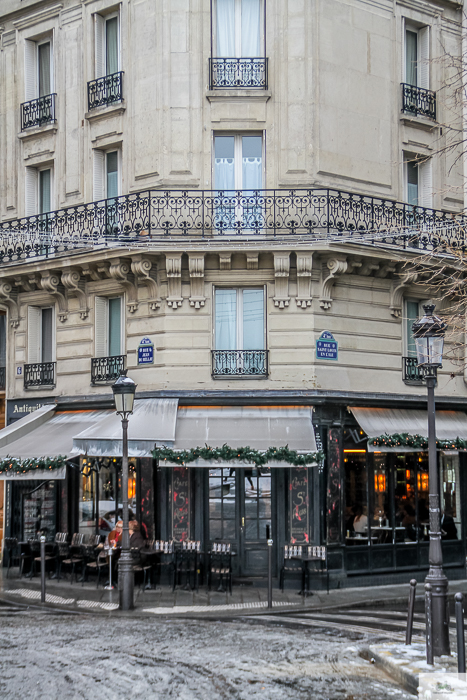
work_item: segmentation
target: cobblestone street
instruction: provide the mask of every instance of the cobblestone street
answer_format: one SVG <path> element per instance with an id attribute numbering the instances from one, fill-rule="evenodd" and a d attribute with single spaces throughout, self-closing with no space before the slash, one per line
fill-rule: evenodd
<path id="1" fill-rule="evenodd" d="M 368 636 L 324 629 L 300 630 L 224 621 L 119 619 L 101 616 L 45 613 L 12 608 L 3 612 L 0 645 L 0 696 L 2 700 L 25 697 L 35 700 L 46 700 L 83 698 L 87 700 L 123 700 L 132 697 L 162 699 L 199 700 L 219 698 L 253 699 L 374 700 L 407 700 L 411 697 L 392 683 L 382 672 L 359 656 L 359 648 L 365 645 Z"/>

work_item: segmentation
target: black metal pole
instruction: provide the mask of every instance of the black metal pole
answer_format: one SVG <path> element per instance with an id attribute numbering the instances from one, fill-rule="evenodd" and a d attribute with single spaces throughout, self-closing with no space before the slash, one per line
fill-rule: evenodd
<path id="1" fill-rule="evenodd" d="M 268 608 L 272 608 L 272 549 L 273 541 L 270 537 L 270 527 L 268 524 L 266 527 L 266 533 L 268 549 Z"/>
<path id="2" fill-rule="evenodd" d="M 435 402 L 434 391 L 436 380 L 436 374 L 425 377 L 428 391 L 428 440 L 429 462 L 429 516 L 430 528 L 429 561 L 430 567 L 425 582 L 432 585 L 432 623 L 433 645 L 433 656 L 450 655 L 449 630 L 449 620 L 447 596 L 448 592 L 448 581 L 443 571 L 442 564 L 441 529 L 440 502 L 440 490 L 437 465 L 436 432 L 435 421 Z"/>
<path id="3" fill-rule="evenodd" d="M 455 611 L 456 621 L 457 643 L 458 673 L 466 674 L 465 638 L 463 602 L 463 594 L 459 592 L 455 596 Z"/>
<path id="4" fill-rule="evenodd" d="M 41 566 L 41 603 L 45 603 L 46 597 L 46 589 L 45 568 L 46 561 L 45 558 L 45 545 L 46 539 L 43 534 L 40 538 L 40 544 Z"/>
<path id="5" fill-rule="evenodd" d="M 425 583 L 425 610 L 426 632 L 426 656 L 427 664 L 433 665 L 433 629 L 432 606 L 432 587 L 430 583 Z"/>
<path id="6" fill-rule="evenodd" d="M 406 633 L 406 645 L 411 645 L 412 636 L 413 628 L 413 622 L 415 599 L 417 581 L 413 578 L 410 582 L 409 596 L 408 611 L 407 626 Z"/>
<path id="7" fill-rule="evenodd" d="M 122 420 L 123 441 L 122 458 L 122 510 L 123 508 L 122 550 L 118 565 L 119 579 L 120 609 L 125 611 L 133 609 L 134 605 L 134 578 L 132 560 L 130 549 L 129 524 L 128 491 L 128 420 L 125 416 Z"/>

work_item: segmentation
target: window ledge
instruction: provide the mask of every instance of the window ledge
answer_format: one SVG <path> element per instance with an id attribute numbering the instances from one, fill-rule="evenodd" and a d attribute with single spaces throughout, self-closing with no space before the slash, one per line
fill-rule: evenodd
<path id="1" fill-rule="evenodd" d="M 423 116 L 415 116 L 404 113 L 402 113 L 400 117 L 401 123 L 407 126 L 426 131 L 433 131 L 439 128 L 439 124 L 431 119 Z"/>
<path id="2" fill-rule="evenodd" d="M 90 122 L 95 121 L 122 114 L 126 111 L 126 106 L 121 102 L 113 104 L 95 108 L 85 114 L 85 118 Z"/>
<path id="3" fill-rule="evenodd" d="M 206 96 L 209 102 L 244 101 L 244 100 L 262 102 L 266 102 L 271 98 L 272 94 L 270 90 L 260 90 L 262 89 L 247 90 L 249 89 L 241 90 L 226 89 L 222 88 L 223 89 L 210 90 L 206 92 Z"/>
<path id="4" fill-rule="evenodd" d="M 18 138 L 24 141 L 30 139 L 37 138 L 37 136 L 46 135 L 50 134 L 50 133 L 54 134 L 58 131 L 58 126 L 56 122 L 40 126 L 30 127 L 27 129 L 18 133 Z"/>
<path id="5" fill-rule="evenodd" d="M 24 391 L 40 391 L 54 389 L 56 385 L 54 384 L 43 384 L 35 386 L 24 387 Z"/>
<path id="6" fill-rule="evenodd" d="M 227 380 L 232 380 L 236 381 L 243 380 L 267 380 L 269 377 L 266 375 L 237 375 L 231 374 L 233 375 L 212 375 L 212 379 L 217 381 L 218 380 L 224 381 Z"/>

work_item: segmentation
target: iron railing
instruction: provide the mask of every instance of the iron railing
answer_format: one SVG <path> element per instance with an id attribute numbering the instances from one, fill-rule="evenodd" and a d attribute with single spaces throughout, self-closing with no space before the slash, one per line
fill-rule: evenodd
<path id="1" fill-rule="evenodd" d="M 209 58 L 210 89 L 268 89 L 268 58 Z"/>
<path id="2" fill-rule="evenodd" d="M 212 377 L 246 377 L 244 376 L 264 377 L 268 376 L 268 350 L 212 350 Z"/>
<path id="3" fill-rule="evenodd" d="M 94 385 L 101 382 L 117 381 L 125 367 L 126 355 L 121 355 L 119 356 L 102 357 L 96 358 L 91 358 L 91 384 Z"/>
<path id="4" fill-rule="evenodd" d="M 90 111 L 95 108 L 108 105 L 123 99 L 123 72 L 118 72 L 113 74 L 101 77 L 95 80 L 88 82 L 88 110 Z"/>
<path id="5" fill-rule="evenodd" d="M 415 116 L 420 115 L 436 120 L 436 93 L 427 89 L 403 83 L 401 83 L 402 91 L 402 112 L 411 114 Z"/>
<path id="6" fill-rule="evenodd" d="M 6 367 L 4 366 L 0 366 L 0 391 L 4 391 L 6 387 Z"/>
<path id="7" fill-rule="evenodd" d="M 56 123 L 56 117 L 55 102 L 56 92 L 21 104 L 21 130 L 23 131 L 34 126 L 42 126 L 49 123 Z"/>
<path id="8" fill-rule="evenodd" d="M 118 245 L 150 246 L 157 240 L 201 242 L 205 239 L 248 239 L 259 243 L 271 240 L 285 239 L 310 243 L 343 239 L 360 243 L 444 252 L 453 249 L 467 251 L 466 216 L 364 195 L 324 188 L 293 190 L 267 190 L 244 192 L 154 190 L 124 195 L 111 199 L 68 207 L 47 214 L 0 222 L 0 264 L 49 257 L 75 250 Z"/>
<path id="9" fill-rule="evenodd" d="M 24 364 L 24 388 L 27 389 L 36 386 L 55 386 L 55 372 L 56 362 L 45 362 L 43 363 Z"/>
<path id="10" fill-rule="evenodd" d="M 416 357 L 402 357 L 403 367 L 403 381 L 408 384 L 413 384 L 422 385 L 422 376 L 418 362 Z"/>

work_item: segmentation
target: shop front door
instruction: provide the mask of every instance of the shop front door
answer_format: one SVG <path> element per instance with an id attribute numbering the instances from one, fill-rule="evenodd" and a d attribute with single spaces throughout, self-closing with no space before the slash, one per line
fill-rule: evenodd
<path id="1" fill-rule="evenodd" d="M 240 467 L 209 469 L 209 545 L 216 541 L 229 542 L 236 555 L 233 559 L 234 572 L 239 576 L 266 576 L 268 560 L 266 533 L 266 526 L 271 526 L 272 516 L 272 499 L 273 477 L 270 470 L 261 473 L 259 470 Z"/>

